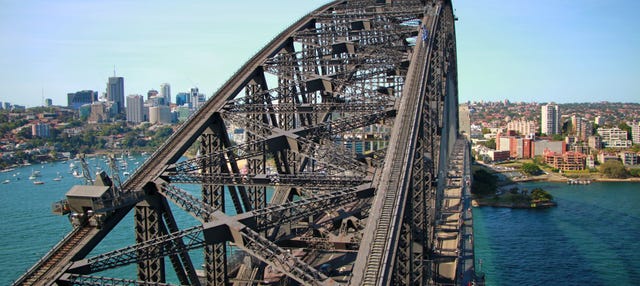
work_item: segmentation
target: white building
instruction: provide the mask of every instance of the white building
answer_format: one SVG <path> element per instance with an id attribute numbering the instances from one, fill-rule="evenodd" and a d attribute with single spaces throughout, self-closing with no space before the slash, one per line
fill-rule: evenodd
<path id="1" fill-rule="evenodd" d="M 164 83 L 160 85 L 160 97 L 161 95 L 164 99 L 164 101 L 168 106 L 171 105 L 171 91 L 170 84 L 168 83 Z"/>
<path id="2" fill-rule="evenodd" d="M 171 112 L 169 107 L 165 105 L 160 105 L 162 106 L 155 106 L 149 107 L 149 122 L 153 124 L 170 124 L 172 116 L 171 117 Z"/>
<path id="3" fill-rule="evenodd" d="M 47 138 L 50 137 L 50 126 L 49 124 L 41 123 L 37 123 L 32 125 L 32 136 L 35 137 Z"/>
<path id="4" fill-rule="evenodd" d="M 630 152 L 622 152 L 618 154 L 621 160 L 625 166 L 631 166 L 640 164 L 640 157 L 638 153 Z"/>
<path id="5" fill-rule="evenodd" d="M 632 140 L 633 144 L 640 144 L 640 121 L 636 122 L 633 122 L 631 126 L 632 130 Z"/>
<path id="6" fill-rule="evenodd" d="M 143 96 L 139 95 L 128 95 L 126 102 L 126 118 L 128 122 L 139 123 L 144 121 L 144 110 L 143 112 L 144 105 L 143 100 Z"/>
<path id="7" fill-rule="evenodd" d="M 603 126 L 605 123 L 605 121 L 603 117 L 601 116 L 596 116 L 594 120 L 594 124 L 597 124 L 599 126 Z"/>
<path id="8" fill-rule="evenodd" d="M 627 139 L 627 132 L 616 127 L 611 128 L 598 128 L 597 132 L 600 136 L 602 142 L 605 147 L 614 148 L 628 148 L 632 146 L 632 141 Z"/>
<path id="9" fill-rule="evenodd" d="M 561 124 L 560 120 L 561 116 L 560 113 L 559 106 L 553 103 L 552 103 L 541 106 L 541 133 L 548 135 L 561 134 Z"/>
<path id="10" fill-rule="evenodd" d="M 537 127 L 534 121 L 522 120 L 517 120 L 513 121 L 510 121 L 507 125 L 507 131 L 512 130 L 517 132 L 522 135 L 527 135 L 534 134 L 536 133 L 536 129 Z"/>

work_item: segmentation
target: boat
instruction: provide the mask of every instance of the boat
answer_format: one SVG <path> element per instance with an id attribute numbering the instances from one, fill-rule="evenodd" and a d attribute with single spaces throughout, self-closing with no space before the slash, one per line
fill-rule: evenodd
<path id="1" fill-rule="evenodd" d="M 74 170 L 72 174 L 73 174 L 74 177 L 79 178 L 83 178 L 83 174 L 80 173 L 76 170 Z"/>
<path id="2" fill-rule="evenodd" d="M 124 173 L 123 171 L 123 175 L 126 177 L 130 176 L 130 172 L 125 171 Z"/>
<path id="3" fill-rule="evenodd" d="M 1 183 L 6 184 L 10 183 L 10 180 L 7 179 L 5 180 Z"/>
<path id="4" fill-rule="evenodd" d="M 30 176 L 29 177 L 30 180 L 35 180 L 36 178 L 41 176 L 41 175 L 40 171 L 34 170 L 32 168 L 32 172 Z"/>
<path id="5" fill-rule="evenodd" d="M 33 180 L 33 184 L 36 185 L 41 185 L 45 183 L 42 181 L 35 180 L 34 182 Z"/>
<path id="6" fill-rule="evenodd" d="M 59 172 L 58 172 L 56 177 L 52 179 L 55 181 L 61 181 L 62 177 Z"/>
<path id="7" fill-rule="evenodd" d="M 74 162 L 72 162 L 69 164 L 69 168 L 71 169 L 75 169 L 76 168 L 76 164 L 75 166 Z"/>

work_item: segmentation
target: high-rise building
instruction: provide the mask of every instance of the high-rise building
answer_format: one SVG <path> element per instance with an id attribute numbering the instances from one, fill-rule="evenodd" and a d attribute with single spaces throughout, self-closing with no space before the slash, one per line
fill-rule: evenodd
<path id="1" fill-rule="evenodd" d="M 171 91 L 170 84 L 168 83 L 164 83 L 160 85 L 161 91 L 160 89 L 160 94 L 163 98 L 164 97 L 166 105 L 171 105 Z"/>
<path id="2" fill-rule="evenodd" d="M 101 102 L 95 102 L 90 105 L 90 108 L 91 112 L 88 119 L 88 123 L 100 123 L 108 121 L 110 118 L 110 109 L 108 105 L 107 104 L 109 103 Z"/>
<path id="3" fill-rule="evenodd" d="M 181 106 L 187 104 L 189 101 L 189 93 L 181 92 L 176 95 L 176 105 Z"/>
<path id="4" fill-rule="evenodd" d="M 555 103 L 551 103 L 542 106 L 541 111 L 541 133 L 548 135 L 561 134 L 560 111 L 558 105 L 554 104 Z"/>
<path id="5" fill-rule="evenodd" d="M 152 89 L 147 92 L 147 99 L 149 99 L 158 95 L 160 93 L 157 90 L 153 89 Z"/>
<path id="6" fill-rule="evenodd" d="M 144 121 L 143 106 L 144 108 L 143 96 L 139 95 L 127 95 L 126 110 L 126 118 L 128 122 L 139 123 Z"/>
<path id="7" fill-rule="evenodd" d="M 636 121 L 638 122 L 633 122 L 631 127 L 632 129 L 632 140 L 633 144 L 640 144 L 640 121 Z"/>
<path id="8" fill-rule="evenodd" d="M 154 106 L 167 105 L 165 101 L 165 98 L 159 95 L 155 95 L 157 96 L 153 96 L 148 99 L 147 102 L 150 106 Z"/>
<path id="9" fill-rule="evenodd" d="M 580 141 L 587 141 L 589 136 L 591 136 L 593 127 L 590 121 L 587 120 L 581 117 L 574 115 L 571 117 L 572 127 L 572 131 Z"/>
<path id="10" fill-rule="evenodd" d="M 190 94 L 189 98 L 190 108 L 195 109 L 199 109 L 198 100 L 199 89 L 196 87 L 190 89 Z"/>
<path id="11" fill-rule="evenodd" d="M 469 106 L 465 104 L 460 104 L 458 114 L 459 112 L 459 125 L 460 133 L 464 135 L 468 140 L 470 140 L 471 132 L 470 111 Z"/>
<path id="12" fill-rule="evenodd" d="M 107 88 L 107 99 L 115 104 L 115 112 L 118 114 L 125 112 L 124 104 L 125 106 L 124 85 L 124 77 L 115 77 L 109 77 Z"/>
<path id="13" fill-rule="evenodd" d="M 77 110 L 83 105 L 92 103 L 98 100 L 98 92 L 90 90 L 85 90 L 72 93 L 67 93 L 68 101 L 68 107 Z"/>
<path id="14" fill-rule="evenodd" d="M 605 123 L 605 119 L 601 116 L 596 116 L 594 120 L 594 124 L 597 124 L 599 126 L 603 126 Z"/>
<path id="15" fill-rule="evenodd" d="M 165 105 L 162 105 L 158 106 L 153 106 L 149 108 L 149 122 L 153 124 L 167 124 L 171 123 L 171 112 L 169 107 Z"/>
<path id="16" fill-rule="evenodd" d="M 52 106 L 53 104 L 52 100 L 51 98 L 47 98 L 46 100 L 45 98 L 45 106 L 48 107 Z"/>
<path id="17" fill-rule="evenodd" d="M 50 125 L 43 123 L 37 123 L 32 125 L 32 136 L 37 137 L 46 138 L 50 137 Z"/>

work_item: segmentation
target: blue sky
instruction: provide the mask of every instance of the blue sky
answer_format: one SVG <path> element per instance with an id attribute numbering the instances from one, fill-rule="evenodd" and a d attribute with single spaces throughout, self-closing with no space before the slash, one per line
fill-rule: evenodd
<path id="1" fill-rule="evenodd" d="M 0 100 L 28 106 L 40 106 L 43 97 L 53 99 L 55 105 L 66 105 L 66 93 L 87 89 L 103 92 L 115 66 L 117 75 L 125 77 L 125 94 L 145 94 L 150 89 L 158 89 L 163 81 L 171 84 L 173 94 L 196 86 L 209 96 L 245 62 L 273 37 L 301 16 L 328 1 L 315 0 L 243 1 L 168 1 L 24 0 L 20 1 L 0 0 Z M 457 31 L 460 101 L 489 100 L 578 102 L 609 101 L 640 102 L 640 55 L 640 18 L 635 15 L 640 9 L 640 1 L 628 0 L 526 0 L 515 1 L 481 0 L 453 0 L 459 21 L 455 24 Z"/>

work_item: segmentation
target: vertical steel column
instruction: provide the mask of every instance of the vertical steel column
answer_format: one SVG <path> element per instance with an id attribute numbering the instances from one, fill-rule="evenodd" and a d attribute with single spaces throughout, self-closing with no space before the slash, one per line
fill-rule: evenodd
<path id="1" fill-rule="evenodd" d="M 136 243 L 142 243 L 148 240 L 154 239 L 162 235 L 161 226 L 161 210 L 158 206 L 151 203 L 148 198 L 136 205 L 134 214 Z M 137 274 L 139 280 L 154 283 L 165 283 L 165 277 L 164 258 L 161 256 L 155 259 L 138 261 Z M 157 249 L 154 251 L 158 251 L 161 249 Z M 139 256 L 143 256 L 141 253 Z"/>
<path id="2" fill-rule="evenodd" d="M 264 94 L 265 90 L 267 90 L 266 81 L 264 77 L 264 73 L 261 72 L 255 76 L 255 79 L 249 82 L 245 89 L 245 96 L 248 102 L 263 105 L 270 105 L 271 103 L 269 99 L 267 99 L 268 94 Z M 258 151 L 263 155 L 247 159 L 246 170 L 242 171 L 248 174 L 266 174 L 266 155 L 265 144 L 259 145 L 251 145 L 250 149 L 259 149 L 249 151 Z M 246 188 L 249 198 L 251 209 L 261 209 L 266 207 L 266 186 L 247 186 Z M 247 113 L 247 119 L 269 124 L 268 115 L 263 113 Z M 246 137 L 247 142 L 253 142 L 258 140 L 258 136 L 247 130 Z M 257 224 L 261 224 L 260 220 Z"/>
<path id="3" fill-rule="evenodd" d="M 287 109 L 294 110 L 296 105 L 299 101 L 297 97 L 297 93 L 295 84 L 293 77 L 297 74 L 296 71 L 294 62 L 295 58 L 295 54 L 293 54 L 293 47 L 291 43 L 281 52 L 285 53 L 282 58 L 284 61 L 284 65 L 279 70 L 277 75 L 278 79 L 278 104 L 284 107 L 291 107 Z M 298 124 L 295 112 L 284 112 L 278 114 L 278 125 L 285 130 L 291 130 L 296 128 Z"/>
<path id="4" fill-rule="evenodd" d="M 222 286 L 228 284 L 227 267 L 226 242 L 223 242 L 204 246 L 205 268 L 205 273 L 206 285 L 211 286 Z M 209 205 L 215 210 L 225 211 L 224 185 L 215 185 L 204 182 L 202 186 L 202 197 L 204 202 Z M 223 145 L 222 141 L 218 135 L 213 132 L 209 127 L 200 137 L 200 153 L 204 158 L 210 158 L 209 155 L 223 150 Z M 222 172 L 222 164 L 225 164 L 226 160 L 214 161 L 210 162 L 206 159 L 202 171 L 205 175 L 212 174 L 217 174 Z"/>

